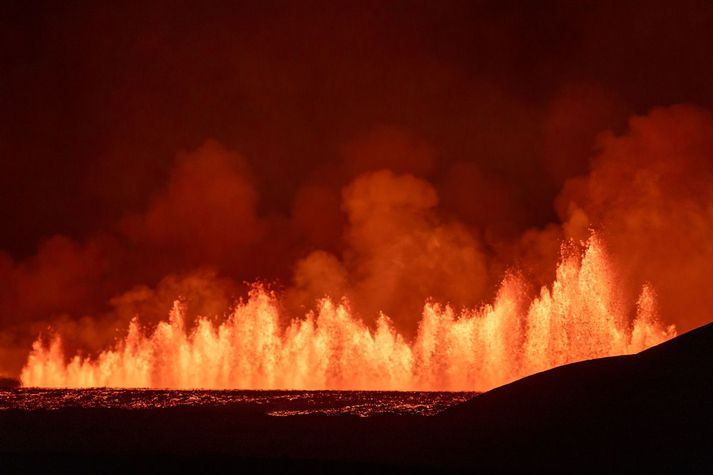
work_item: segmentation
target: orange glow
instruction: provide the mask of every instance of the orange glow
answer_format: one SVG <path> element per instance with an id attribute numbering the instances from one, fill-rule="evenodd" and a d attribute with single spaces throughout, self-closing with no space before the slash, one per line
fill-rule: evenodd
<path id="1" fill-rule="evenodd" d="M 644 285 L 633 321 L 622 309 L 620 296 L 601 243 L 594 235 L 587 243 L 583 254 L 564 251 L 553 285 L 542 289 L 537 297 L 528 302 L 521 279 L 510 276 L 503 281 L 493 304 L 460 312 L 448 306 L 428 301 L 424 306 L 417 334 L 412 342 L 401 336 L 383 314 L 372 329 L 353 315 L 347 303 L 323 299 L 315 312 L 281 327 L 276 296 L 256 287 L 245 302 L 238 303 L 229 318 L 217 325 L 201 317 L 191 330 L 184 327 L 184 308 L 175 302 L 168 321 L 161 322 L 152 333 L 143 333 L 137 320 L 132 321 L 126 339 L 92 359 L 78 356 L 66 359 L 59 335 L 46 345 L 38 338 L 20 377 L 24 386 L 53 387 L 101 387 L 285 389 L 434 390 L 485 390 L 554 366 L 586 359 L 637 352 L 676 335 L 674 327 L 664 328 L 657 319 L 654 291 Z"/>

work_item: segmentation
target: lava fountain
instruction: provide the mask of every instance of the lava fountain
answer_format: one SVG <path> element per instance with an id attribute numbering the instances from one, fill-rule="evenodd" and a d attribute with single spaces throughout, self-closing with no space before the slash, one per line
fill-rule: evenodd
<path id="1" fill-rule="evenodd" d="M 225 389 L 453 390 L 482 391 L 551 367 L 586 359 L 638 352 L 675 335 L 674 327 L 663 327 L 656 316 L 655 293 L 644 284 L 633 319 L 622 310 L 621 297 L 602 244 L 596 236 L 591 237 L 581 252 L 563 251 L 554 282 L 530 300 L 526 297 L 524 281 L 512 275 L 504 279 L 493 303 L 474 309 L 455 311 L 452 307 L 429 301 L 425 303 L 415 339 L 409 341 L 395 329 L 388 317 L 382 314 L 372 328 L 353 315 L 347 302 L 324 298 L 315 311 L 281 326 L 276 295 L 256 286 L 246 301 L 238 303 L 225 321 L 216 325 L 206 318 L 200 318 L 192 328 L 186 328 L 182 304 L 175 302 L 167 321 L 159 323 L 152 332 L 143 332 L 137 319 L 132 320 L 126 337 L 94 358 L 79 356 L 65 357 L 59 335 L 46 344 L 37 338 L 20 377 L 24 386 L 74 388 L 101 387 L 193 389 L 198 388 Z"/>

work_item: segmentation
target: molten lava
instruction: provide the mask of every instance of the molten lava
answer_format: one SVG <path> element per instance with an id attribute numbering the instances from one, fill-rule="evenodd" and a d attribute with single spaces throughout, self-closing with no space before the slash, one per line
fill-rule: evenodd
<path id="1" fill-rule="evenodd" d="M 153 332 L 145 334 L 136 319 L 130 324 L 127 337 L 95 358 L 73 356 L 67 361 L 58 335 L 47 346 L 38 338 L 20 377 L 24 386 L 53 387 L 98 387 L 288 389 L 432 390 L 485 390 L 554 366 L 586 359 L 637 352 L 676 335 L 673 326 L 664 329 L 656 317 L 655 295 L 647 285 L 642 288 L 633 320 L 622 310 L 621 297 L 602 246 L 597 237 L 591 237 L 583 254 L 564 252 L 551 288 L 543 287 L 537 297 L 528 302 L 521 279 L 510 276 L 503 281 L 493 304 L 458 312 L 449 306 L 426 302 L 415 338 L 410 342 L 395 330 L 387 316 L 381 315 L 372 329 L 351 313 L 348 303 L 324 299 L 316 311 L 281 327 L 276 296 L 256 287 L 245 302 L 238 303 L 229 318 L 217 325 L 201 317 L 191 330 L 184 327 L 184 308 L 176 301 L 167 321 L 159 323 Z"/>

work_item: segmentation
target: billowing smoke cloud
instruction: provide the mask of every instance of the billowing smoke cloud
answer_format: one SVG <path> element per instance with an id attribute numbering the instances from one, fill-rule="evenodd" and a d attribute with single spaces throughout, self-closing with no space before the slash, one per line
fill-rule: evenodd
<path id="1" fill-rule="evenodd" d="M 411 175 L 397 175 L 387 169 L 361 175 L 343 190 L 343 207 L 349 219 L 344 235 L 346 247 L 341 259 L 321 251 L 316 251 L 297 263 L 295 279 L 297 292 L 307 305 L 324 296 L 339 297 L 346 296 L 354 303 L 359 313 L 369 319 L 375 318 L 381 311 L 392 317 L 400 327 L 414 331 L 423 304 L 430 296 L 459 305 L 474 305 L 482 299 L 487 279 L 486 258 L 478 241 L 464 226 L 456 222 L 439 222 L 435 213 L 438 197 L 432 185 Z"/>
<path id="2" fill-rule="evenodd" d="M 148 252 L 154 266 L 167 260 L 175 266 L 178 258 L 180 263 L 187 268 L 204 265 L 219 265 L 226 270 L 234 270 L 244 263 L 246 255 L 265 232 L 265 223 L 259 220 L 256 214 L 257 192 L 250 178 L 246 163 L 238 154 L 229 151 L 214 141 L 208 141 L 197 150 L 179 155 L 170 176 L 168 185 L 151 199 L 148 207 L 144 212 L 126 217 L 120 225 L 132 244 Z"/>
<path id="3" fill-rule="evenodd" d="M 591 228 L 600 229 L 630 286 L 635 281 L 649 281 L 660 294 L 662 311 L 666 318 L 684 328 L 700 325 L 711 320 L 710 311 L 713 300 L 708 284 L 709 265 L 713 257 L 713 118 L 707 110 L 687 106 L 654 109 L 648 115 L 631 117 L 626 133 L 619 136 L 609 133 L 602 135 L 599 142 L 599 152 L 592 163 L 592 170 L 588 175 L 568 181 L 557 202 L 565 236 L 580 238 Z"/>

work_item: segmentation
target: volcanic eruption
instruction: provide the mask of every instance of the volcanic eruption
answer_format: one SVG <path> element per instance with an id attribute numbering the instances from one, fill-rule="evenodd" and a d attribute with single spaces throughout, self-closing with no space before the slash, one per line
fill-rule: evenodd
<path id="1" fill-rule="evenodd" d="M 675 328 L 680 333 L 708 322 L 712 298 L 707 288 L 707 262 L 711 261 L 712 136 L 708 9 L 692 4 L 671 10 L 659 7 L 589 5 L 581 11 L 561 4 L 495 6 L 476 2 L 409 6 L 410 15 L 378 2 L 310 9 L 303 6 L 170 6 L 160 1 L 153 9 L 48 9 L 47 15 L 17 6 L 4 15 L 2 118 L 0 177 L 4 230 L 0 238 L 0 375 L 35 384 L 131 384 L 191 387 L 194 383 L 161 374 L 170 361 L 222 361 L 219 373 L 195 383 L 209 386 L 294 387 L 485 388 L 568 360 L 639 350 Z M 365 363 L 359 378 L 345 369 L 354 358 Z M 218 350 L 199 349 L 199 341 L 224 341 Z M 649 331 L 637 330 L 648 314 L 658 314 Z M 596 328 L 592 340 L 579 336 L 576 327 Z M 125 368 L 114 375 L 100 374 L 106 365 Z M 57 365 L 56 380 L 40 367 Z M 266 316 L 246 316 L 261 304 Z M 234 334 L 243 331 L 249 341 L 236 342 Z M 594 265 L 598 277 L 581 275 Z"/>
<path id="2" fill-rule="evenodd" d="M 0 430 L 0 458 L 5 471 L 30 471 L 46 461 L 53 471 L 134 472 L 225 470 L 225 465 L 251 471 L 342 471 L 353 468 L 505 471 L 658 470 L 712 472 L 713 374 L 710 274 L 713 250 L 713 5 L 695 0 L 597 2 L 493 0 L 311 2 L 251 1 L 104 3 L 79 2 L 4 2 L 0 11 Z"/>
<path id="3" fill-rule="evenodd" d="M 71 388 L 89 387 L 250 389 L 429 390 L 483 391 L 535 372 L 579 360 L 638 352 L 675 335 L 673 325 L 665 329 L 657 318 L 654 293 L 647 285 L 642 288 L 633 322 L 621 310 L 620 299 L 600 240 L 592 235 L 580 256 L 572 250 L 562 255 L 554 283 L 526 302 L 522 282 L 516 277 L 508 277 L 501 284 L 493 304 L 456 311 L 449 306 L 429 301 L 424 307 L 415 338 L 410 342 L 397 332 L 386 315 L 381 314 L 372 330 L 352 314 L 348 301 L 322 300 L 315 312 L 293 320 L 282 329 L 276 297 L 258 286 L 253 289 L 246 301 L 238 303 L 226 320 L 213 324 L 210 319 L 200 317 L 193 328 L 185 328 L 183 305 L 176 301 L 167 321 L 160 322 L 150 334 L 143 334 L 138 320 L 132 320 L 126 337 L 94 358 L 74 356 L 67 362 L 58 335 L 46 346 L 38 339 L 20 376 L 24 386 Z"/>
<path id="4" fill-rule="evenodd" d="M 334 197 L 328 188 L 313 189 L 298 199 L 292 222 L 258 214 L 256 192 L 244 158 L 213 141 L 179 156 L 166 186 L 151 199 L 144 211 L 123 216 L 114 230 L 79 244 L 60 236 L 45 242 L 32 261 L 9 267 L 10 302 L 19 312 L 36 312 L 49 306 L 92 308 L 92 293 L 117 292 L 132 273 L 155 275 L 156 286 L 139 285 L 109 297 L 111 309 L 101 318 L 55 319 L 36 341 L 22 365 L 21 380 L 25 386 L 274 389 L 486 390 L 540 370 L 579 360 L 637 352 L 676 334 L 676 320 L 665 316 L 700 283 L 703 268 L 686 253 L 689 246 L 708 256 L 710 176 L 708 155 L 713 149 L 713 120 L 706 111 L 678 105 L 629 120 L 629 131 L 619 136 L 604 134 L 590 174 L 568 180 L 556 201 L 563 223 L 512 234 L 494 227 L 486 234 L 441 211 L 439 189 L 424 178 L 387 169 L 360 172 Z M 216 271 L 252 263 L 257 273 L 294 254 L 296 258 L 289 286 L 259 281 L 242 285 Z M 353 146 L 365 154 L 412 154 L 420 164 L 428 152 L 391 130 Z M 289 250 L 284 243 L 303 232 L 303 226 L 342 226 L 342 235 L 332 236 L 323 249 Z M 339 199 L 342 223 L 324 220 L 331 207 L 305 215 L 311 207 Z M 686 329 L 693 318 L 704 318 L 704 293 L 690 303 Z M 676 266 L 692 280 L 671 279 L 661 266 Z M 191 270 L 160 275 L 177 265 Z"/>

